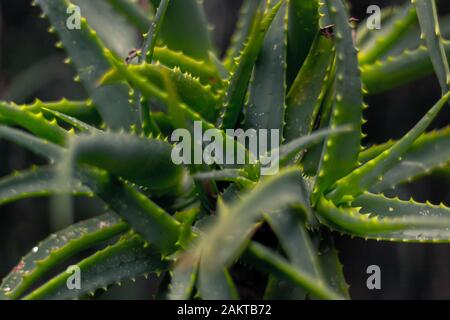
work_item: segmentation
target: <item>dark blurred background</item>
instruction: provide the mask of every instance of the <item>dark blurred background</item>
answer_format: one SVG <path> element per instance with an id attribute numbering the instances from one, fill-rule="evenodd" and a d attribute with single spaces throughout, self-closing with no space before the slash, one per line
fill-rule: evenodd
<path id="1" fill-rule="evenodd" d="M 336 241 L 344 267 L 344 272 L 349 283 L 352 297 L 358 299 L 450 299 L 450 245 L 427 245 L 380 243 L 336 236 Z M 47 32 L 48 22 L 39 18 L 40 10 L 30 6 L 31 0 L 0 0 L 0 98 L 22 102 L 31 102 L 35 97 L 45 100 L 53 100 L 62 98 L 79 99 L 84 97 L 84 91 L 72 81 L 74 73 L 70 66 L 63 64 L 64 52 L 54 48 L 55 37 Z M 439 86 L 435 78 L 431 76 L 385 94 L 373 96 L 366 99 L 370 107 L 365 116 L 369 121 L 364 130 L 369 134 L 365 144 L 381 143 L 391 138 L 399 138 L 416 123 L 427 110 L 440 96 Z M 54 211 L 55 202 L 47 199 L 24 200 L 0 208 L 0 279 L 37 243 L 52 232 L 50 212 Z M 215 27 L 214 35 L 217 46 L 222 50 L 226 48 L 235 23 L 237 12 L 243 0 L 204 0 L 208 18 Z M 401 198 L 407 199 L 412 196 L 419 201 L 429 200 L 433 203 L 443 202 L 450 206 L 450 183 L 448 178 L 431 176 L 397 190 Z M 0 177 L 15 170 L 26 169 L 32 164 L 42 162 L 20 148 L 0 141 Z M 152 281 L 140 281 L 136 284 L 126 283 L 124 289 L 113 289 L 107 297 L 128 299 L 150 297 Z M 366 17 L 366 10 L 369 5 L 376 4 L 382 6 L 405 3 L 403 1 L 353 0 L 353 16 L 361 20 Z M 382 273 L 382 290 L 369 291 L 366 287 L 366 267 L 374 264 L 380 266 Z M 76 220 L 84 219 L 96 214 L 101 210 L 95 201 L 75 203 Z M 448 124 L 450 119 L 450 109 L 447 107 L 433 127 L 442 127 Z M 450 1 L 440 1 L 439 10 L 442 15 L 450 14 Z"/>

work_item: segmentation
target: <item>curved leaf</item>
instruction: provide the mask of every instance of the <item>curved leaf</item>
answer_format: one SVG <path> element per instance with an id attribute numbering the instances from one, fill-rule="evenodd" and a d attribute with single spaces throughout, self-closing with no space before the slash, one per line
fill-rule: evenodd
<path id="1" fill-rule="evenodd" d="M 370 31 L 377 33 L 370 45 L 366 45 L 363 50 L 361 50 L 358 56 L 359 63 L 363 65 L 373 63 L 387 52 L 409 29 L 413 23 L 417 21 L 415 8 L 409 3 L 407 3 L 392 17 L 390 19 L 391 23 L 387 26 L 383 25 L 381 33 L 373 30 Z"/>
<path id="2" fill-rule="evenodd" d="M 234 59 L 237 58 L 244 47 L 247 40 L 250 35 L 251 31 L 254 26 L 257 10 L 261 3 L 261 0 L 245 0 L 242 5 L 240 10 L 239 15 L 238 21 L 236 25 L 236 29 L 231 39 L 231 43 L 229 47 L 226 52 L 225 56 L 224 63 L 227 69 L 231 69 L 235 63 Z"/>
<path id="3" fill-rule="evenodd" d="M 344 299 L 343 297 L 335 292 L 331 287 L 330 289 L 325 282 L 319 281 L 316 278 L 310 277 L 308 273 L 298 267 L 294 266 L 285 260 L 284 258 L 273 252 L 269 249 L 257 243 L 251 243 L 244 256 L 245 261 L 260 268 L 268 271 L 269 273 L 274 274 L 281 278 L 284 278 L 308 290 L 314 296 L 321 299 L 338 300 Z"/>
<path id="4" fill-rule="evenodd" d="M 335 35 L 336 57 L 335 100 L 330 121 L 331 128 L 343 125 L 352 125 L 353 131 L 342 135 L 329 137 L 325 143 L 319 168 L 318 175 L 313 194 L 315 200 L 319 194 L 327 191 L 336 181 L 352 171 L 356 167 L 360 148 L 363 104 L 362 95 L 362 88 L 359 67 L 357 59 L 357 51 L 353 43 L 352 31 L 348 22 L 348 15 L 341 0 L 335 1 L 327 0 L 326 3 L 332 21 L 336 27 Z"/>
<path id="5" fill-rule="evenodd" d="M 0 205 L 2 205 L 24 199 L 61 194 L 85 195 L 92 196 L 91 190 L 83 186 L 77 181 L 73 181 L 72 185 L 68 188 L 64 188 L 57 179 L 57 172 L 54 168 L 40 167 L 16 173 L 0 179 Z"/>
<path id="6" fill-rule="evenodd" d="M 168 7 L 161 29 L 161 35 L 165 44 L 171 49 L 177 51 L 181 51 L 185 54 L 199 60 L 209 62 L 209 53 L 213 50 L 208 29 L 207 21 L 203 11 L 202 4 L 196 0 L 171 0 Z M 159 7 L 160 0 L 151 0 L 155 8 Z"/>
<path id="7" fill-rule="evenodd" d="M 364 164 L 345 177 L 338 181 L 334 190 L 329 194 L 329 198 L 337 202 L 348 200 L 357 195 L 367 190 L 376 183 L 383 179 L 383 175 L 395 165 L 401 161 L 405 153 L 411 146 L 424 132 L 429 125 L 437 116 L 447 101 L 450 97 L 450 91 L 443 98 L 438 101 L 416 125 L 413 129 L 412 129 L 400 140 L 387 150 L 374 159 Z"/>
<path id="8" fill-rule="evenodd" d="M 167 262 L 161 259 L 161 255 L 156 252 L 150 247 L 146 247 L 145 243 L 139 236 L 133 235 L 120 240 L 114 245 L 108 247 L 96 253 L 77 264 L 82 275 L 81 280 L 81 289 L 70 290 L 66 284 L 67 280 L 72 274 L 68 272 L 64 272 L 49 281 L 23 298 L 29 300 L 45 299 L 49 300 L 76 299 L 82 297 L 87 294 L 93 294 L 98 288 L 105 288 L 110 285 L 121 281 L 150 273 L 158 273 L 167 267 Z"/>
<path id="9" fill-rule="evenodd" d="M 450 218 L 450 208 L 446 207 L 442 204 L 439 206 L 433 205 L 429 203 L 419 203 L 412 200 L 408 201 L 403 201 L 397 198 L 395 199 L 388 198 L 382 195 L 374 194 L 368 192 L 359 196 L 352 202 L 352 206 L 357 207 L 361 207 L 360 212 L 363 213 L 369 213 L 374 216 L 381 217 L 401 217 L 406 216 L 441 217 Z"/>
<path id="10" fill-rule="evenodd" d="M 287 64 L 289 67 L 287 70 L 287 84 L 289 88 L 308 55 L 312 44 L 319 30 L 319 1 L 317 0 L 308 1 L 300 0 L 290 0 L 288 3 L 288 15 L 287 58 Z"/>
<path id="11" fill-rule="evenodd" d="M 134 25 L 142 33 L 147 31 L 151 23 L 150 19 L 144 11 L 144 10 L 139 7 L 138 4 L 130 0 L 107 0 L 112 7 L 118 12 L 124 15 L 130 23 Z"/>
<path id="12" fill-rule="evenodd" d="M 439 242 L 446 243 L 450 242 L 450 216 L 411 216 L 389 217 L 382 218 L 369 216 L 361 213 L 355 208 L 341 208 L 337 207 L 331 202 L 322 197 L 318 202 L 317 210 L 321 217 L 323 223 L 332 229 L 343 233 L 368 239 L 405 242 Z"/>
<path id="13" fill-rule="evenodd" d="M 265 37 L 264 41 L 254 68 L 253 75 L 249 88 L 250 95 L 248 105 L 245 112 L 245 120 L 243 126 L 249 128 L 257 130 L 262 129 L 270 130 L 275 129 L 279 130 L 281 140 L 284 124 L 286 85 L 286 76 L 287 24 L 286 26 L 287 14 L 286 3 L 284 3 L 279 10 L 270 27 Z"/>
<path id="14" fill-rule="evenodd" d="M 281 0 L 266 12 L 263 16 L 259 13 L 256 21 L 257 25 L 253 30 L 246 45 L 232 70 L 229 81 L 230 82 L 223 102 L 221 111 L 217 126 L 222 129 L 230 129 L 235 127 L 239 116 L 242 110 L 249 82 L 252 74 L 253 68 L 264 42 L 264 38 L 283 3 Z"/>
<path id="15" fill-rule="evenodd" d="M 60 145 L 65 145 L 66 142 L 70 133 L 58 126 L 56 120 L 49 121 L 44 117 L 42 111 L 36 114 L 28 111 L 26 107 L 22 108 L 22 107 L 1 102 L 0 103 L 0 115 L 6 118 L 14 123 L 28 130 L 37 136 Z"/>
<path id="16" fill-rule="evenodd" d="M 54 144 L 45 140 L 37 138 L 36 137 L 22 131 L 8 127 L 0 125 L 0 139 L 6 139 L 31 151 L 48 159 L 52 162 L 61 158 L 63 152 L 61 148 Z"/>
<path id="17" fill-rule="evenodd" d="M 218 219 L 196 247 L 201 253 L 200 271 L 199 276 L 201 281 L 202 277 L 209 278 L 208 273 L 216 274 L 222 271 L 225 266 L 229 266 L 245 246 L 254 230 L 254 226 L 262 217 L 263 212 L 269 214 L 273 211 L 295 205 L 303 208 L 307 214 L 310 214 L 309 210 L 308 196 L 305 188 L 303 184 L 301 175 L 297 168 L 290 168 L 273 177 L 267 179 L 252 190 L 247 196 L 242 198 L 242 200 L 231 207 L 223 206 L 219 207 L 219 215 Z"/>
<path id="18" fill-rule="evenodd" d="M 127 231 L 128 226 L 123 222 L 114 214 L 105 214 L 98 217 L 87 220 L 73 225 L 68 228 L 50 236 L 32 249 L 20 262 L 3 281 L 0 287 L 0 292 L 3 292 L 8 299 L 17 299 L 23 294 L 37 281 L 44 276 L 53 268 L 82 251 L 95 246 L 118 235 Z"/>
<path id="19" fill-rule="evenodd" d="M 103 45 L 98 38 L 95 32 L 88 25 L 86 19 L 82 18 L 81 21 L 80 29 L 69 30 L 66 24 L 68 17 L 68 9 L 73 8 L 73 4 L 66 0 L 37 0 L 45 15 L 47 15 L 53 27 L 59 35 L 63 45 L 67 50 L 73 62 L 77 69 L 80 79 L 91 96 L 103 120 L 113 129 L 128 129 L 137 122 L 137 112 L 128 101 L 128 92 L 126 87 L 122 85 L 117 85 L 105 87 L 98 87 L 97 82 L 106 71 L 111 67 L 107 60 L 103 54 Z"/>
<path id="20" fill-rule="evenodd" d="M 325 94 L 330 82 L 333 78 L 330 74 L 332 67 L 333 52 L 332 47 L 332 41 L 325 37 L 318 34 L 304 63 L 289 91 L 286 103 L 287 106 L 285 119 L 286 123 L 284 130 L 284 137 L 288 143 L 294 139 L 301 137 L 311 132 Z"/>
<path id="21" fill-rule="evenodd" d="M 378 61 L 373 64 L 361 66 L 362 78 L 365 88 L 369 94 L 374 94 L 386 91 L 406 84 L 431 74 L 433 70 L 433 65 L 430 59 L 427 48 L 425 46 L 421 46 L 414 51 L 405 50 L 402 54 L 388 57 L 382 61 Z M 443 43 L 446 54 L 450 54 L 450 42 L 444 40 Z M 384 76 L 389 73 L 389 77 Z"/>
<path id="22" fill-rule="evenodd" d="M 443 94 L 447 93 L 450 88 L 450 69 L 444 46 L 439 24 L 437 10 L 435 0 L 412 0 L 412 2 L 415 6 L 417 10 L 417 14 L 422 32 L 421 38 L 425 40 L 433 66 L 438 78 Z"/>
<path id="23" fill-rule="evenodd" d="M 166 142 L 155 139 L 146 139 L 127 134 L 105 133 L 99 131 L 88 135 L 77 136 L 70 140 L 68 159 L 73 166 L 78 163 L 88 164 L 106 170 L 114 176 L 121 177 L 139 185 L 148 188 L 151 192 L 162 193 L 169 191 L 176 192 L 181 183 L 183 172 L 183 167 L 174 164 L 171 158 L 172 146 Z"/>

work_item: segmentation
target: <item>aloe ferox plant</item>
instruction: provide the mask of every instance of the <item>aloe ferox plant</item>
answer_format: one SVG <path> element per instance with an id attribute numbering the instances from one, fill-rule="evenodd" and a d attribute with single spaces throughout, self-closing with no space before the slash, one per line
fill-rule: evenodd
<path id="1" fill-rule="evenodd" d="M 351 17 L 346 0 L 244 0 L 231 45 L 222 58 L 213 46 L 201 2 L 196 0 L 151 0 L 152 15 L 130 0 L 99 0 L 111 20 L 120 16 L 143 35 L 143 45 L 126 56 L 119 50 L 121 37 L 111 40 L 110 30 L 93 30 L 94 21 L 84 18 L 83 11 L 94 1 L 34 0 L 50 24 L 49 30 L 59 38 L 57 46 L 67 51 L 67 62 L 73 66 L 88 98 L 82 101 L 63 100 L 20 105 L 7 101 L 0 101 L 0 136 L 48 160 L 48 164 L 0 179 L 0 205 L 27 198 L 58 195 L 99 198 L 107 207 L 99 217 L 77 223 L 50 236 L 34 247 L 1 282 L 0 295 L 1 299 L 75 299 L 93 296 L 124 280 L 154 273 L 161 275 L 159 297 L 170 299 L 238 299 L 241 289 L 235 278 L 239 271 L 262 273 L 265 284 L 262 299 L 346 299 L 350 297 L 332 237 L 333 232 L 369 239 L 400 242 L 450 243 L 450 209 L 443 204 L 420 203 L 384 196 L 385 191 L 435 171 L 448 171 L 450 160 L 450 127 L 427 132 L 429 126 L 443 108 L 448 107 L 450 76 L 447 55 L 450 45 L 441 35 L 435 0 L 414 0 L 400 7 L 384 9 L 381 30 L 371 30 L 365 22 L 356 23 Z M 194 120 L 240 148 L 247 148 L 227 134 L 227 129 L 274 129 L 280 132 L 277 162 L 280 170 L 271 176 L 261 175 L 261 161 L 239 165 L 207 164 L 178 165 L 171 160 L 175 144 L 170 137 L 177 127 L 192 130 Z M 434 71 L 442 88 L 442 95 L 417 124 L 399 140 L 373 146 L 363 146 L 364 96 L 391 90 Z M 71 273 L 54 271 L 84 251 L 90 253 L 74 265 L 81 271 L 81 287 L 74 290 L 66 285 Z M 66 22 L 75 5 L 81 6 L 79 26 L 71 29 Z M 420 27 L 421 41 L 402 41 L 416 23 Z"/>

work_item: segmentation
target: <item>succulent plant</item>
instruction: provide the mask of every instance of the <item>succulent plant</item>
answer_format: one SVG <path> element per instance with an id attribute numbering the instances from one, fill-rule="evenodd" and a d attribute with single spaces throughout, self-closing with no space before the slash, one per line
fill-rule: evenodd
<path id="1" fill-rule="evenodd" d="M 101 13 L 114 24 L 115 19 L 124 18 L 144 35 L 142 48 L 132 50 L 126 58 L 120 48 L 126 36 L 117 36 L 109 29 L 93 29 L 96 20 L 82 17 L 79 28 L 72 29 L 67 26 L 68 13 L 80 3 L 82 15 L 95 1 L 37 0 L 32 4 L 39 6 L 59 39 L 56 46 L 65 49 L 88 98 L 83 101 L 36 102 L 30 106 L 0 101 L 0 136 L 47 159 L 48 165 L 13 174 L 0 180 L 0 205 L 27 198 L 67 194 L 68 206 L 72 196 L 98 198 L 106 204 L 105 212 L 97 217 L 77 223 L 50 236 L 33 248 L 3 280 L 0 289 L 2 299 L 72 299 L 83 298 L 124 280 L 154 273 L 162 276 L 158 296 L 169 299 L 239 299 L 240 288 L 234 279 L 241 270 L 264 273 L 264 298 L 318 299 L 347 299 L 349 294 L 332 236 L 333 232 L 369 239 L 401 242 L 450 243 L 450 207 L 386 197 L 384 191 L 434 171 L 449 170 L 450 131 L 448 127 L 435 131 L 425 132 L 449 99 L 450 76 L 447 56 L 450 44 L 441 37 L 435 0 L 416 0 L 394 9 L 385 9 L 382 30 L 372 31 L 362 22 L 357 27 L 344 0 L 245 0 L 231 44 L 223 58 L 213 46 L 201 3 L 196 0 L 153 0 L 149 3 L 157 10 L 150 16 L 130 0 L 97 0 L 105 9 Z M 184 165 L 175 164 L 171 156 L 176 145 L 170 136 L 175 129 L 193 130 L 194 120 L 237 148 L 248 148 L 226 133 L 228 129 L 268 129 L 280 131 L 279 147 L 269 151 L 278 155 L 279 172 L 269 176 L 261 175 L 262 156 L 255 162 L 238 165 L 220 163 Z M 390 90 L 431 73 L 434 69 L 442 88 L 442 97 L 403 138 L 380 145 L 363 146 L 364 96 Z M 71 273 L 65 272 L 47 277 L 82 252 L 91 252 L 90 256 L 76 263 L 81 272 L 81 288 L 72 290 L 66 285 Z M 419 23 L 423 44 L 404 40 L 412 26 Z"/>

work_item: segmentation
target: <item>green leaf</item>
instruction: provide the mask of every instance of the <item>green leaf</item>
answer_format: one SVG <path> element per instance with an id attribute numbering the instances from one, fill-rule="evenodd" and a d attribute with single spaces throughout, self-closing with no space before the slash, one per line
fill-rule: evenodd
<path id="1" fill-rule="evenodd" d="M 268 10 L 263 16 L 259 13 L 256 21 L 257 25 L 253 29 L 246 45 L 232 70 L 229 80 L 230 84 L 225 95 L 219 119 L 217 123 L 219 128 L 224 129 L 234 128 L 237 122 L 239 116 L 242 110 L 250 78 L 252 74 L 253 68 L 263 45 L 265 36 L 283 3 L 283 0 L 280 0 L 278 3 Z"/>
<path id="2" fill-rule="evenodd" d="M 289 17 L 288 16 L 287 64 L 289 67 L 287 70 L 287 84 L 289 88 L 303 64 L 309 53 L 314 40 L 319 30 L 319 1 L 315 0 L 310 1 L 296 0 L 291 0 L 288 7 Z"/>
<path id="3" fill-rule="evenodd" d="M 211 85 L 215 89 L 220 89 L 223 85 L 223 81 L 215 66 L 212 65 L 204 61 L 195 59 L 183 54 L 182 52 L 176 51 L 171 50 L 166 47 L 156 47 L 154 53 L 154 60 L 159 61 L 163 64 L 171 68 L 179 67 L 182 72 L 188 73 L 195 77 L 198 77 L 201 82 L 205 85 Z"/>
<path id="4" fill-rule="evenodd" d="M 142 34 L 147 31 L 151 23 L 151 21 L 147 14 L 139 6 L 136 2 L 129 0 L 107 0 L 108 3 L 118 12 L 125 16 L 129 22 L 135 26 Z"/>
<path id="5" fill-rule="evenodd" d="M 327 191 L 335 182 L 349 173 L 356 167 L 360 148 L 363 104 L 362 95 L 362 88 L 358 63 L 357 58 L 357 51 L 353 43 L 352 30 L 348 22 L 349 18 L 344 6 L 341 0 L 335 1 L 327 0 L 326 3 L 332 21 L 335 25 L 336 66 L 335 87 L 335 100 L 330 121 L 331 128 L 343 125 L 352 125 L 353 131 L 342 135 L 329 137 L 325 143 L 313 195 L 314 200 L 320 194 Z"/>
<path id="6" fill-rule="evenodd" d="M 196 0 L 171 0 L 161 29 L 161 35 L 165 44 L 171 49 L 176 51 L 180 51 L 189 56 L 195 59 L 210 62 L 209 53 L 213 50 L 208 29 L 207 21 L 203 11 L 203 8 L 200 2 Z M 159 7 L 160 0 L 151 0 L 155 7 Z"/>
<path id="7" fill-rule="evenodd" d="M 151 64 L 131 65 L 127 67 L 129 72 L 149 80 L 153 84 L 157 86 L 160 91 L 166 91 L 162 75 L 162 72 L 167 72 L 169 76 L 176 88 L 179 96 L 182 101 L 209 121 L 214 121 L 217 117 L 221 96 L 213 92 L 210 85 L 203 85 L 198 79 L 187 73 L 183 72 L 177 67 L 173 68 L 169 68 L 157 63 Z M 103 84 L 109 84 L 122 80 L 123 75 L 117 69 L 113 69 L 104 76 L 101 82 Z"/>
<path id="8" fill-rule="evenodd" d="M 304 212 L 308 212 L 308 197 L 304 186 L 302 180 L 301 174 L 297 168 L 289 168 L 272 177 L 268 178 L 256 186 L 249 194 L 245 196 L 238 202 L 230 207 L 223 205 L 219 206 L 219 215 L 217 220 L 206 235 L 204 236 L 196 247 L 201 253 L 201 260 L 199 278 L 208 277 L 208 273 L 215 274 L 223 269 L 224 266 L 229 266 L 244 248 L 255 228 L 255 224 L 261 220 L 263 212 L 269 214 L 274 211 L 295 205 L 304 209 Z"/>
<path id="9" fill-rule="evenodd" d="M 200 267 L 200 274 L 198 282 L 199 292 L 202 299 L 207 300 L 238 300 L 239 298 L 237 290 L 229 273 L 226 269 L 219 270 L 212 272 L 203 272 L 202 267 Z"/>
<path id="10" fill-rule="evenodd" d="M 350 299 L 349 290 L 348 291 L 349 286 L 346 281 L 344 275 L 343 270 L 343 266 L 339 259 L 338 252 L 335 247 L 331 233 L 328 231 L 323 231 L 321 235 L 322 235 L 319 245 L 319 254 L 318 256 L 320 265 L 327 282 L 332 289 L 333 287 L 335 291 L 339 293 L 346 299 Z"/>
<path id="11" fill-rule="evenodd" d="M 286 209 L 265 215 L 265 218 L 275 233 L 275 234 L 279 240 L 281 247 L 292 264 L 301 269 L 311 277 L 315 278 L 319 281 L 322 275 L 317 258 L 317 253 L 312 243 L 302 218 L 298 213 L 292 210 Z"/>
<path id="12" fill-rule="evenodd" d="M 330 74 L 332 67 L 333 52 L 332 47 L 332 40 L 318 34 L 304 63 L 289 91 L 286 103 L 287 106 L 285 119 L 286 123 L 284 130 L 284 138 L 288 142 L 308 134 L 311 132 L 325 94 L 330 82 L 333 78 Z"/>
<path id="13" fill-rule="evenodd" d="M 100 117 L 97 112 L 96 108 L 91 100 L 79 101 L 72 101 L 65 99 L 59 101 L 51 102 L 44 102 L 36 99 L 33 104 L 27 105 L 20 105 L 25 109 L 34 113 L 38 113 L 41 111 L 46 115 L 53 116 L 48 110 L 56 111 L 92 125 L 99 125 L 101 121 Z"/>
<path id="14" fill-rule="evenodd" d="M 309 291 L 313 296 L 320 299 L 339 300 L 343 299 L 344 297 L 337 293 L 324 282 L 312 277 L 306 272 L 298 267 L 291 264 L 282 257 L 275 253 L 271 250 L 257 243 L 251 243 L 248 248 L 243 258 L 247 262 L 268 272 L 268 273 L 276 275 L 278 277 L 286 279 Z"/>
<path id="15" fill-rule="evenodd" d="M 191 298 L 193 290 L 194 290 L 195 284 L 197 278 L 198 266 L 200 258 L 195 252 L 190 252 L 175 262 L 173 270 L 172 280 L 170 286 L 170 290 L 168 296 L 169 300 L 188 300 Z"/>
<path id="16" fill-rule="evenodd" d="M 406 49 L 401 55 L 391 56 L 387 57 L 385 60 L 377 62 L 373 64 L 361 66 L 362 78 L 365 88 L 368 92 L 368 94 L 374 94 L 383 92 L 406 84 L 431 74 L 433 69 L 433 66 L 429 56 L 427 48 L 425 46 L 421 46 L 417 49 L 412 51 Z M 446 54 L 450 54 L 450 42 L 443 40 L 443 43 Z M 384 76 L 389 73 L 389 77 Z"/>
<path id="17" fill-rule="evenodd" d="M 101 77 L 111 66 L 108 62 L 103 53 L 103 45 L 98 38 L 95 31 L 88 26 L 86 19 L 82 18 L 80 29 L 69 30 L 65 24 L 69 16 L 66 11 L 71 8 L 75 8 L 71 3 L 66 0 L 37 0 L 45 15 L 47 15 L 53 27 L 60 37 L 62 44 L 67 50 L 78 72 L 80 79 L 96 105 L 101 116 L 105 123 L 113 129 L 129 129 L 131 125 L 136 124 L 137 120 L 137 110 L 133 110 L 133 106 L 128 101 L 128 92 L 126 86 L 118 85 L 103 87 L 98 87 L 97 83 Z"/>
<path id="18" fill-rule="evenodd" d="M 169 214 L 140 192 L 135 188 L 130 186 L 126 183 L 118 180 L 112 177 L 106 172 L 85 167 L 77 173 L 77 177 L 87 186 L 116 213 L 129 223 L 133 230 L 140 234 L 147 241 L 165 255 L 171 254 L 176 250 L 180 235 L 181 224 L 173 218 Z"/>
<path id="19" fill-rule="evenodd" d="M 402 160 L 383 175 L 383 180 L 375 184 L 370 190 L 374 192 L 380 192 L 390 188 L 393 188 L 397 185 L 404 182 L 409 182 L 421 176 L 429 174 L 433 171 L 444 167 L 450 163 L 450 126 L 440 130 L 424 134 L 414 143 L 402 157 Z"/>
<path id="20" fill-rule="evenodd" d="M 320 248 L 317 249 L 305 228 L 303 220 L 300 216 L 292 211 L 281 211 L 271 215 L 267 215 L 267 219 L 273 230 L 274 230 L 287 257 L 292 264 L 297 267 L 310 277 L 315 278 L 317 282 L 328 283 L 330 287 L 335 289 L 336 292 L 340 292 L 344 297 L 349 298 L 347 286 L 342 273 L 342 266 L 339 261 L 336 250 L 329 235 L 323 234 L 327 237 L 320 239 Z M 287 289 L 287 285 L 280 282 L 281 285 Z M 293 288 L 291 287 L 289 293 L 291 293 Z M 298 295 L 298 291 L 294 291 Z"/>
<path id="21" fill-rule="evenodd" d="M 405 242 L 439 242 L 446 243 L 450 242 L 450 216 L 404 216 L 386 217 L 382 218 L 378 217 L 371 217 L 365 214 L 360 213 L 360 208 L 343 208 L 337 207 L 330 201 L 321 196 L 316 208 L 321 218 L 321 221 L 330 228 L 339 232 L 368 239 Z"/>
<path id="22" fill-rule="evenodd" d="M 57 172 L 54 168 L 40 167 L 38 168 L 34 168 L 26 171 L 18 172 L 0 179 L 0 205 L 3 205 L 20 200 L 35 197 L 40 197 L 61 194 L 85 195 L 92 196 L 91 190 L 83 186 L 78 181 L 73 181 L 72 185 L 68 188 L 64 188 L 57 179 Z"/>
<path id="23" fill-rule="evenodd" d="M 61 158 L 62 154 L 61 148 L 54 144 L 45 140 L 37 138 L 36 137 L 22 131 L 12 128 L 0 125 L 0 139 L 5 139 L 10 141 L 27 149 L 32 152 L 50 160 L 52 162 Z"/>
<path id="24" fill-rule="evenodd" d="M 60 145 L 65 145 L 70 133 L 58 126 L 56 120 L 49 121 L 45 119 L 42 112 L 36 114 L 27 110 L 27 107 L 22 107 L 6 103 L 0 102 L 0 115 L 17 125 L 26 129 L 39 137 Z"/>
<path id="25" fill-rule="evenodd" d="M 88 164 L 106 170 L 113 175 L 117 177 L 121 177 L 139 185 L 148 188 L 150 192 L 161 193 L 165 193 L 169 191 L 176 192 L 181 183 L 183 172 L 183 167 L 174 164 L 171 158 L 172 147 L 169 143 L 155 139 L 147 139 L 127 134 L 106 133 L 98 131 L 89 135 L 75 136 L 70 142 L 68 159 L 73 166 L 79 163 Z"/>
<path id="26" fill-rule="evenodd" d="M 79 262 L 76 266 L 80 268 L 81 276 L 81 289 L 71 290 L 67 287 L 66 282 L 72 273 L 64 272 L 55 277 L 25 297 L 24 299 L 29 300 L 55 299 L 59 300 L 68 299 L 76 299 L 82 297 L 87 294 L 93 294 L 97 289 L 102 288 L 104 289 L 111 284 L 117 283 L 125 279 L 133 278 L 150 273 L 157 273 L 167 268 L 167 264 L 155 250 L 146 246 L 144 241 L 138 235 L 133 235 L 120 240 L 115 244 L 106 248 Z"/>
<path id="27" fill-rule="evenodd" d="M 382 33 L 385 31 L 383 29 L 379 29 L 379 30 L 371 28 L 369 30 L 369 26 L 371 27 L 373 26 L 369 23 L 369 19 L 373 21 L 373 16 L 369 16 L 358 24 L 356 35 L 356 41 L 357 45 L 360 50 L 366 50 L 366 48 L 373 47 L 373 44 L 378 37 L 378 33 Z M 384 26 L 387 30 L 391 29 L 393 25 L 394 19 L 401 9 L 401 7 L 397 6 L 388 6 L 381 9 L 381 25 Z"/>
<path id="28" fill-rule="evenodd" d="M 135 48 L 138 44 L 138 39 L 135 28 L 131 22 L 117 12 L 112 5 L 113 1 L 99 0 L 101 1 L 83 0 L 69 0 L 75 5 L 80 7 L 82 16 L 86 18 L 90 27 L 97 32 L 99 39 L 109 48 L 117 54 L 123 57 L 127 56 L 131 49 Z M 66 19 L 70 16 L 66 13 Z"/>
<path id="29" fill-rule="evenodd" d="M 338 181 L 335 188 L 328 196 L 331 199 L 337 203 L 343 201 L 350 200 L 355 196 L 367 190 L 375 184 L 383 179 L 383 175 L 395 165 L 401 161 L 405 153 L 411 146 L 424 132 L 429 125 L 437 116 L 449 98 L 450 92 L 449 92 L 433 106 L 421 120 L 400 140 L 387 150 L 374 159 L 369 161 L 345 177 Z"/>
<path id="30" fill-rule="evenodd" d="M 33 248 L 8 275 L 4 279 L 0 288 L 0 292 L 4 293 L 7 298 L 12 299 L 17 299 L 29 289 L 33 284 L 44 276 L 51 270 L 65 261 L 79 253 L 87 249 L 95 246 L 118 235 L 127 231 L 128 226 L 123 222 L 114 214 L 105 214 L 98 217 L 87 220 L 73 225 L 55 234 L 53 234 Z"/>
<path id="31" fill-rule="evenodd" d="M 306 149 L 316 145 L 328 137 L 332 135 L 336 135 L 351 131 L 351 128 L 347 127 L 339 127 L 334 129 L 322 129 L 314 131 L 312 134 L 301 137 L 281 146 L 279 149 L 279 160 L 281 165 L 283 166 L 293 161 L 296 162 L 302 151 Z"/>
<path id="32" fill-rule="evenodd" d="M 371 32 L 377 32 L 370 44 L 365 46 L 363 50 L 360 51 L 358 58 L 361 65 L 373 63 L 391 49 L 395 44 L 410 28 L 417 20 L 415 8 L 409 3 L 406 3 L 390 20 L 389 26 L 383 25 L 382 31 L 377 31 L 371 30 Z"/>
<path id="33" fill-rule="evenodd" d="M 261 3 L 261 0 L 245 0 L 242 5 L 240 10 L 239 15 L 238 21 L 236 25 L 236 29 L 231 39 L 231 43 L 229 47 L 226 52 L 225 57 L 224 64 L 228 70 L 232 69 L 235 62 L 235 58 L 237 58 L 244 47 L 247 40 L 251 33 L 252 28 L 254 28 L 256 13 L 257 15 L 257 10 Z"/>
<path id="34" fill-rule="evenodd" d="M 247 110 L 246 108 L 245 115 L 244 127 L 257 130 L 262 129 L 270 130 L 275 129 L 279 130 L 280 136 L 278 143 L 281 143 L 284 123 L 286 85 L 286 69 L 287 63 L 286 59 L 287 41 L 287 5 L 283 2 L 266 35 L 253 71 L 253 76 L 249 88 L 250 95 Z"/>
<path id="35" fill-rule="evenodd" d="M 443 94 L 447 93 L 450 88 L 450 70 L 444 46 L 439 24 L 436 4 L 434 0 L 411 0 L 417 10 L 417 14 L 422 32 L 421 38 L 425 40 L 433 66 L 438 78 Z"/>
<path id="36" fill-rule="evenodd" d="M 62 113 L 54 110 L 48 109 L 43 107 L 42 110 L 47 113 L 54 116 L 55 118 L 59 119 L 68 124 L 74 128 L 79 130 L 83 132 L 92 132 L 98 130 L 98 129 L 90 125 L 75 118 Z"/>
<path id="37" fill-rule="evenodd" d="M 397 198 L 393 199 L 384 196 L 367 192 L 357 197 L 352 203 L 352 206 L 357 207 L 361 207 L 360 212 L 363 213 L 369 213 L 378 217 L 401 217 L 405 216 L 442 217 L 446 218 L 450 217 L 450 208 L 446 207 L 442 204 L 438 206 L 430 204 L 429 202 L 425 203 L 418 203 L 411 199 L 410 201 L 403 201 Z"/>
<path id="38" fill-rule="evenodd" d="M 139 57 L 139 61 L 142 62 L 152 63 L 153 58 L 154 54 L 154 51 L 157 41 L 169 4 L 171 0 L 161 0 L 156 13 L 154 20 L 150 25 L 149 29 L 146 35 L 145 40 L 141 52 L 141 56 Z"/>

